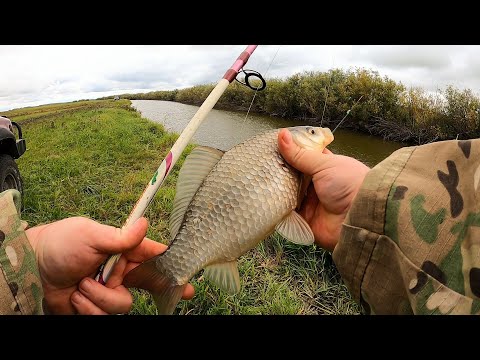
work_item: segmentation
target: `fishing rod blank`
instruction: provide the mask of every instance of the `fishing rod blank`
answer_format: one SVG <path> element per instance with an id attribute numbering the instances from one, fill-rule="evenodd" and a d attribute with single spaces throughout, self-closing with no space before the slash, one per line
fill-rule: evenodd
<path id="1" fill-rule="evenodd" d="M 247 62 L 249 58 L 256 49 L 258 45 L 249 45 L 240 55 L 231 67 L 227 71 L 194 115 L 156 171 L 126 221 L 124 227 L 127 227 L 143 216 L 146 209 L 153 199 L 157 191 L 164 181 L 198 128 L 224 92 L 228 86 L 237 76 L 239 72 Z M 121 257 L 121 253 L 109 257 L 105 263 L 101 265 L 95 279 L 102 284 L 106 283 L 115 265 Z"/>

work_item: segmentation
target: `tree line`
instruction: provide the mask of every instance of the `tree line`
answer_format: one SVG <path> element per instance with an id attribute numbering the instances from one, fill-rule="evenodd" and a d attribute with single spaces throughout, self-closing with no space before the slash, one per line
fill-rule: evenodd
<path id="1" fill-rule="evenodd" d="M 326 72 L 312 71 L 299 73 L 283 79 L 277 78 L 267 79 L 267 89 L 257 92 L 251 111 L 272 116 L 297 119 L 299 123 L 335 127 L 346 114 L 351 111 L 340 127 L 383 137 L 387 140 L 398 141 L 415 144 L 421 144 L 439 140 L 476 138 L 480 136 L 480 98 L 469 89 L 460 89 L 450 86 L 435 92 L 430 92 L 418 87 L 407 88 L 401 83 L 395 81 L 372 70 L 358 68 L 353 70 L 332 69 Z M 216 84 L 205 84 L 182 89 L 133 94 L 122 94 L 119 98 L 146 100 L 165 100 L 200 106 Z M 252 101 L 254 91 L 234 81 L 226 90 L 214 108 L 243 111 L 248 109 Z"/>

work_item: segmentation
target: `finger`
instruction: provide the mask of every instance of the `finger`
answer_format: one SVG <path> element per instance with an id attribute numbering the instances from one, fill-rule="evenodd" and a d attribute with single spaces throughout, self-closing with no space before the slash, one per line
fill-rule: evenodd
<path id="1" fill-rule="evenodd" d="M 189 300 L 193 298 L 195 291 L 193 286 L 189 283 L 186 287 L 182 296 L 182 299 L 187 300 Z"/>
<path id="2" fill-rule="evenodd" d="M 127 227 L 121 228 L 96 223 L 96 226 L 91 228 L 94 232 L 90 237 L 90 245 L 100 252 L 108 254 L 117 254 L 134 248 L 140 244 L 144 238 L 146 234 L 148 226 L 148 220 L 142 217 L 133 224 Z"/>
<path id="3" fill-rule="evenodd" d="M 118 261 L 115 265 L 105 285 L 108 288 L 115 288 L 120 285 L 122 285 L 123 279 L 126 272 L 125 270 L 128 264 L 129 264 L 127 259 L 125 257 L 123 253 L 122 255 Z"/>
<path id="4" fill-rule="evenodd" d="M 124 253 L 127 260 L 133 262 L 142 262 L 164 252 L 168 247 L 165 245 L 147 238 L 144 239 L 138 246 L 133 249 L 129 251 Z"/>
<path id="5" fill-rule="evenodd" d="M 319 203 L 319 200 L 314 187 L 313 183 L 311 183 L 307 189 L 307 193 L 301 207 L 299 211 L 299 214 L 309 223 L 314 219 L 315 213 L 317 207 Z"/>
<path id="6" fill-rule="evenodd" d="M 322 151 L 316 150 L 307 150 L 300 147 L 293 141 L 291 133 L 287 129 L 283 129 L 279 132 L 278 139 L 278 145 L 280 153 L 288 163 L 303 173 L 311 176 L 323 169 L 325 163 L 327 159 L 328 155 L 322 153 Z"/>
<path id="7" fill-rule="evenodd" d="M 44 306 L 44 312 L 49 314 L 72 315 L 76 313 L 76 311 L 73 305 L 70 300 L 71 293 L 61 291 L 53 296 L 49 296 L 48 299 L 44 298 L 45 303 Z M 75 290 L 76 286 L 70 290 Z"/>
<path id="8" fill-rule="evenodd" d="M 70 299 L 72 304 L 80 315 L 107 315 L 107 313 L 99 308 L 78 291 L 75 291 L 72 295 Z"/>
<path id="9" fill-rule="evenodd" d="M 123 277 L 124 277 L 132 270 L 141 264 L 142 263 L 129 262 L 126 266 L 123 273 Z"/>
<path id="10" fill-rule="evenodd" d="M 319 221 L 316 221 L 312 229 L 315 235 L 315 242 L 320 246 L 325 249 L 329 251 L 333 251 L 339 239 L 343 221 L 345 216 L 334 214 L 329 212 L 324 209 L 320 208 L 317 214 Z"/>
<path id="11" fill-rule="evenodd" d="M 79 289 L 82 295 L 95 306 L 105 312 L 112 314 L 127 313 L 130 311 L 133 301 L 130 292 L 123 285 L 112 289 L 104 286 L 90 278 L 84 278 L 79 285 Z"/>
<path id="12" fill-rule="evenodd" d="M 145 237 L 143 241 L 138 246 L 131 250 L 123 253 L 121 257 L 115 266 L 107 281 L 106 286 L 110 288 L 114 288 L 122 284 L 124 276 L 131 270 L 139 264 L 163 252 L 167 249 L 166 245 L 156 242 Z"/>

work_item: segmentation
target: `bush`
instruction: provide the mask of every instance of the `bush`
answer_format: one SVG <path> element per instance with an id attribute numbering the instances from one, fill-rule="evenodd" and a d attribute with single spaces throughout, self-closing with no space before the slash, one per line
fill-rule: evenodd
<path id="1" fill-rule="evenodd" d="M 444 91 L 429 93 L 419 88 L 406 89 L 404 85 L 386 77 L 381 77 L 378 72 L 361 68 L 350 70 L 333 69 L 327 72 L 305 72 L 296 74 L 284 79 L 277 78 L 267 79 L 267 86 L 265 90 L 256 93 L 251 111 L 274 116 L 292 118 L 318 125 L 335 127 L 350 109 L 350 117 L 341 125 L 344 127 L 381 136 L 387 139 L 398 140 L 418 144 L 437 140 L 470 138 L 480 136 L 480 99 L 470 90 L 459 90 L 449 85 Z M 200 106 L 213 89 L 216 84 L 207 84 L 169 91 L 158 91 L 141 94 L 124 94 L 120 98 L 175 101 Z M 230 110 L 247 110 L 252 102 L 254 91 L 234 81 L 226 90 L 215 107 Z"/>

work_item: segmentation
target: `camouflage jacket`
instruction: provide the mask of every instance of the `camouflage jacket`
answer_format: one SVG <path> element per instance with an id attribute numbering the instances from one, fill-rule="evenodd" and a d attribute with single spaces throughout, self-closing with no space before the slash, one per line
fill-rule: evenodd
<path id="1" fill-rule="evenodd" d="M 366 313 L 385 314 L 480 314 L 480 199 L 476 197 L 480 179 L 480 139 L 461 141 L 445 141 L 419 146 L 402 148 L 377 165 L 368 173 L 343 225 L 341 238 L 333 253 L 333 258 L 348 288 L 356 300 L 363 305 Z"/>
<path id="2" fill-rule="evenodd" d="M 0 267 L 1 271 L 0 276 L 0 314 L 43 314 L 43 308 L 42 304 L 43 292 L 37 264 L 33 250 L 25 234 L 26 223 L 20 220 L 20 210 L 21 196 L 19 192 L 15 190 L 8 190 L 0 193 Z"/>

